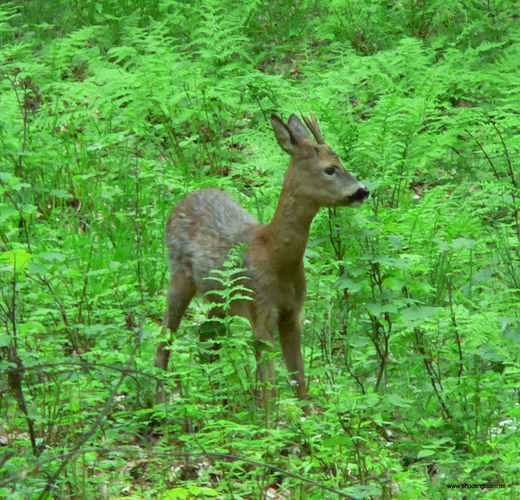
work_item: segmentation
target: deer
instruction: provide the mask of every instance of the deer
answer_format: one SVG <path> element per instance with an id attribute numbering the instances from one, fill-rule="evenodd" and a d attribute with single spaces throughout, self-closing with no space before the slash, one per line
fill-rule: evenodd
<path id="1" fill-rule="evenodd" d="M 275 393 L 274 366 L 272 356 L 266 356 L 274 347 L 275 334 L 278 330 L 283 358 L 297 396 L 301 401 L 309 401 L 301 343 L 302 326 L 301 318 L 306 292 L 304 255 L 312 222 L 321 207 L 359 206 L 369 195 L 368 189 L 346 170 L 334 150 L 325 143 L 315 115 L 311 113 L 301 119 L 293 113 L 285 124 L 278 115 L 271 115 L 271 126 L 278 144 L 291 157 L 273 219 L 267 224 L 261 224 L 236 201 L 223 191 L 216 189 L 203 189 L 188 193 L 174 208 L 166 224 L 166 241 L 171 279 L 167 294 L 167 306 L 163 327 L 170 330 L 169 340 L 158 343 L 154 366 L 167 370 L 173 338 L 190 303 L 197 292 L 209 295 L 220 284 L 210 278 L 213 270 L 222 268 L 231 249 L 237 245 L 243 245 L 244 281 L 250 295 L 231 302 L 230 311 L 225 311 L 218 303 L 212 304 L 209 316 L 210 321 L 228 314 L 245 317 L 250 323 L 254 336 L 254 347 L 257 365 L 257 379 L 261 382 L 263 404 Z"/>

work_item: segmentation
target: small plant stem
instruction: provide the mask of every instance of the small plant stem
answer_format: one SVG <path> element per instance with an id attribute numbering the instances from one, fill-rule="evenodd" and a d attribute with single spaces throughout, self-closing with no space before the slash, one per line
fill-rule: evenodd
<path id="1" fill-rule="evenodd" d="M 458 384 L 460 384 L 462 374 L 464 369 L 463 360 L 463 354 L 461 344 L 461 339 L 454 308 L 453 297 L 453 286 L 450 278 L 447 278 L 447 286 L 449 303 L 451 319 L 452 325 L 454 329 L 455 335 L 455 339 L 457 347 L 458 353 L 458 370 L 457 372 Z"/>
<path id="2" fill-rule="evenodd" d="M 36 442 L 36 436 L 34 428 L 34 419 L 30 416 L 23 388 L 23 364 L 21 359 L 18 354 L 17 325 L 17 282 L 16 257 L 13 264 L 13 272 L 11 296 L 11 300 L 7 310 L 4 310 L 6 319 L 5 326 L 9 337 L 9 322 L 11 326 L 11 336 L 9 344 L 7 348 L 7 360 L 17 368 L 10 366 L 7 371 L 7 375 L 9 387 L 13 392 L 20 408 L 26 420 L 31 446 L 34 456 L 40 455 Z"/>

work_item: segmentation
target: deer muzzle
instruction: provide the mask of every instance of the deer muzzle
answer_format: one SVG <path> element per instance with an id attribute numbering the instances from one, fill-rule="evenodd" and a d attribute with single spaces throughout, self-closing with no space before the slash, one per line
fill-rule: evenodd
<path id="1" fill-rule="evenodd" d="M 359 187 L 354 193 L 354 194 L 347 196 L 346 200 L 346 204 L 350 206 L 358 206 L 367 199 L 369 195 L 369 191 L 364 187 Z"/>

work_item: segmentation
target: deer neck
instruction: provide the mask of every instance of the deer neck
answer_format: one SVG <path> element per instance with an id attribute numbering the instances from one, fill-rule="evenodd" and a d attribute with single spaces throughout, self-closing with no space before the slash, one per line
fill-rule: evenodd
<path id="1" fill-rule="evenodd" d="M 269 257 L 274 267 L 286 273 L 301 267 L 312 221 L 319 208 L 306 199 L 296 196 L 288 186 L 284 185 L 273 219 L 264 229 L 264 233 L 269 253 Z"/>

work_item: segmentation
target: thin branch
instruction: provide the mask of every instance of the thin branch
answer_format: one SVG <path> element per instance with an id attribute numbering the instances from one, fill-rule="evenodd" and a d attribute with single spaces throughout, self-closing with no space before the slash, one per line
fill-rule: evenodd
<path id="1" fill-rule="evenodd" d="M 483 146 L 478 140 L 470 131 L 466 129 L 466 132 L 475 142 L 484 155 L 492 169 L 494 175 L 497 180 L 501 180 L 501 178 L 492 160 Z"/>

